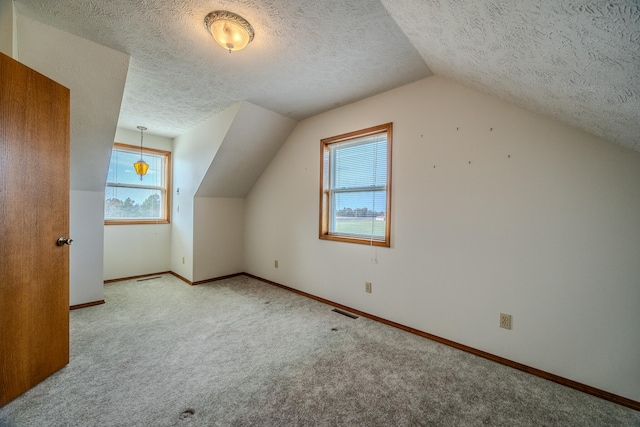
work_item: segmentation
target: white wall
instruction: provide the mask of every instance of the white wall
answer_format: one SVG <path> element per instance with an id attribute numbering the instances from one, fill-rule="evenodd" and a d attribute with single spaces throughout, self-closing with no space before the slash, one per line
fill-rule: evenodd
<path id="1" fill-rule="evenodd" d="M 129 63 L 129 55 L 101 45 L 42 23 L 25 16 L 17 14 L 17 60 L 70 89 L 70 159 L 71 163 L 70 176 L 70 190 L 91 191 L 103 191 L 114 137 L 116 131 Z"/>
<path id="2" fill-rule="evenodd" d="M 194 204 L 194 259 L 193 282 L 243 272 L 244 220 L 244 199 L 238 198 L 224 198 L 196 197 Z"/>
<path id="3" fill-rule="evenodd" d="M 16 26 L 15 25 L 15 8 L 12 0 L 0 0 L 0 27 L 3 31 L 0 31 L 0 51 L 6 55 L 13 58 L 17 43 L 15 33 Z"/>
<path id="4" fill-rule="evenodd" d="M 70 191 L 70 236 L 74 241 L 70 248 L 70 305 L 76 305 L 103 300 L 103 235 L 102 228 L 94 225 L 103 223 L 104 217 L 104 192 Z"/>
<path id="5" fill-rule="evenodd" d="M 171 224 L 134 224 L 132 225 L 104 225 L 104 280 L 108 280 L 171 271 L 170 251 L 171 245 Z M 171 152 L 174 144 L 172 139 L 151 134 L 147 131 L 144 135 L 143 145 L 148 148 L 153 148 Z M 115 142 L 138 146 L 140 142 L 140 132 L 119 128 L 116 133 Z M 104 213 L 102 213 L 102 222 L 104 222 Z"/>
<path id="6" fill-rule="evenodd" d="M 194 200 L 195 194 L 226 134 L 241 104 L 238 102 L 182 135 L 174 139 L 173 164 L 173 184 L 174 190 L 171 233 L 171 271 L 192 282 L 199 280 L 194 279 L 194 220 Z"/>
<path id="7" fill-rule="evenodd" d="M 297 126 L 245 200 L 245 271 L 256 275 L 430 333 L 635 400 L 640 400 L 640 264 L 637 259 L 640 252 L 640 153 L 611 144 L 547 118 L 534 114 L 441 78 L 432 77 L 306 120 Z M 318 240 L 319 145 L 320 139 L 388 122 L 394 122 L 391 249 Z M 513 314 L 513 330 L 498 327 L 499 312 Z M 364 293 L 364 281 L 373 282 L 373 294 Z M 275 270 L 273 260 L 279 259 L 279 268 Z"/>

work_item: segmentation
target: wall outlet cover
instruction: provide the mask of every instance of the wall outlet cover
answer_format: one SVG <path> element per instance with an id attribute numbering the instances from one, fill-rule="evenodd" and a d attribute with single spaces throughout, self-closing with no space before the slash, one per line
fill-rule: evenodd
<path id="1" fill-rule="evenodd" d="M 510 314 L 500 313 L 499 322 L 499 326 L 502 328 L 508 329 L 512 329 L 512 317 Z"/>

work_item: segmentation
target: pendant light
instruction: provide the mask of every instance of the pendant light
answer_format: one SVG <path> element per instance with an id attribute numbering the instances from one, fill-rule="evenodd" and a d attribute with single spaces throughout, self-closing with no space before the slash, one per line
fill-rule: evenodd
<path id="1" fill-rule="evenodd" d="M 142 126 L 137 126 L 141 133 L 140 152 L 140 156 L 141 154 L 140 160 L 134 163 L 134 167 L 136 172 L 136 174 L 140 175 L 140 180 L 143 181 L 143 176 L 147 173 L 149 166 L 142 158 L 143 154 L 143 131 L 147 130 L 147 128 Z"/>

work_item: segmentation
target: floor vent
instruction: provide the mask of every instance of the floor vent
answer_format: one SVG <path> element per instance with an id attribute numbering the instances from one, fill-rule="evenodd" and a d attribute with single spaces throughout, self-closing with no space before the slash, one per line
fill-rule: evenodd
<path id="1" fill-rule="evenodd" d="M 338 309 L 334 308 L 332 311 L 343 315 L 353 319 L 357 319 L 359 317 L 351 313 Z"/>
<path id="2" fill-rule="evenodd" d="M 157 277 L 152 277 L 140 279 L 137 280 L 137 282 L 152 280 L 161 278 L 161 276 L 155 276 Z"/>

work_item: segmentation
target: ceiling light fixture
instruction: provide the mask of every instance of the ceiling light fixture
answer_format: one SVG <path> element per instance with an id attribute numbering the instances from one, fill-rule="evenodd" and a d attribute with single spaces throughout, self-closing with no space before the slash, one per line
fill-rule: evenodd
<path id="1" fill-rule="evenodd" d="M 141 157 L 140 160 L 134 163 L 134 167 L 136 172 L 136 174 L 140 175 L 140 180 L 143 181 L 143 176 L 147 173 L 149 166 L 142 158 L 143 152 L 143 131 L 148 129 L 142 126 L 137 126 L 141 133 L 140 152 Z"/>
<path id="2" fill-rule="evenodd" d="M 242 17 L 232 12 L 219 10 L 210 13 L 205 17 L 204 22 L 205 27 L 219 45 L 230 52 L 244 49 L 254 38 L 254 30 L 250 23 Z"/>

